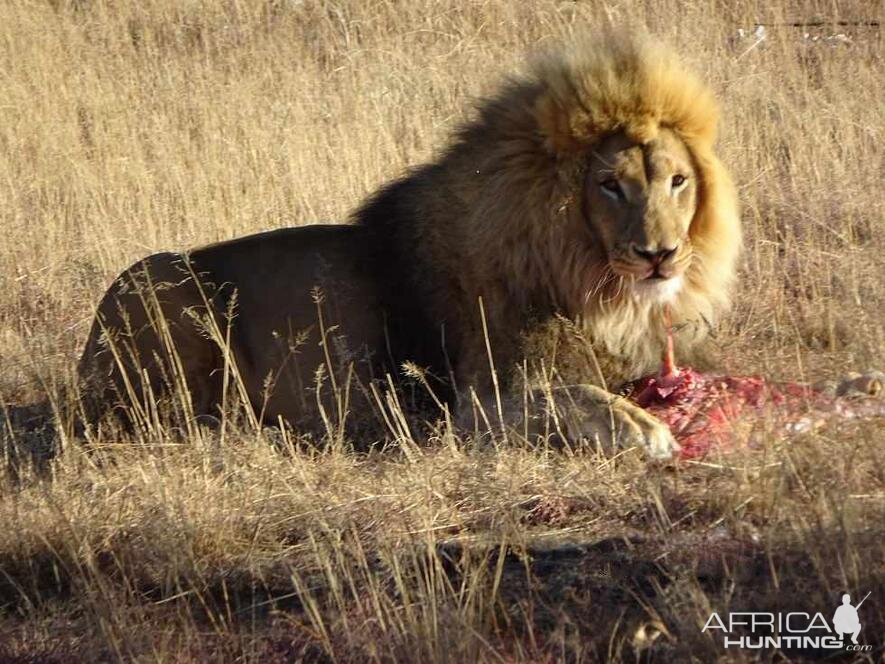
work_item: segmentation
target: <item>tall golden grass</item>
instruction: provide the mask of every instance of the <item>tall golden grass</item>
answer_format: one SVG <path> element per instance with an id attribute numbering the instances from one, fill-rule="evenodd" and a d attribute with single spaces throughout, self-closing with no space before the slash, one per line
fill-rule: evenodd
<path id="1" fill-rule="evenodd" d="M 740 185 L 747 239 L 736 307 L 717 334 L 724 369 L 815 380 L 882 363 L 885 335 L 883 151 L 881 19 L 867 2 L 621 1 L 611 3 L 265 0 L 108 2 L 104 0 L 6 0 L 0 14 L 0 403 L 36 400 L 66 383 L 88 329 L 94 305 L 115 274 L 138 257 L 276 227 L 342 219 L 369 191 L 433 155 L 476 98 L 520 66 L 526 53 L 603 22 L 640 24 L 675 45 L 717 90 L 725 108 L 720 151 Z M 841 592 L 875 592 L 861 612 L 868 644 L 885 632 L 885 562 L 880 548 L 885 524 L 884 426 L 874 423 L 837 425 L 784 443 L 768 435 L 758 451 L 661 472 L 647 469 L 634 453 L 605 458 L 594 451 L 555 452 L 463 440 L 443 426 L 435 437 L 416 445 L 406 429 L 384 449 L 358 455 L 342 445 L 316 450 L 286 433 L 244 427 L 232 437 L 198 429 L 187 441 L 173 434 L 146 435 L 138 442 L 108 437 L 90 450 L 70 445 L 42 476 L 7 473 L 0 478 L 0 661 L 534 661 L 654 658 L 669 661 L 711 661 L 724 651 L 700 629 L 712 609 L 832 611 Z"/>

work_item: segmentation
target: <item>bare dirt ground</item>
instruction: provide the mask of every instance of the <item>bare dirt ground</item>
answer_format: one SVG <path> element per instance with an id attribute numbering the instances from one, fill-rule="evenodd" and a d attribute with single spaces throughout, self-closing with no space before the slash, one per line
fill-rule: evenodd
<path id="1" fill-rule="evenodd" d="M 639 23 L 674 44 L 717 90 L 725 107 L 720 152 L 739 182 L 747 238 L 735 309 L 716 331 L 722 370 L 797 380 L 818 380 L 885 364 L 885 266 L 881 8 L 865 2 L 640 1 L 603 3 L 271 0 L 106 2 L 95 0 L 8 0 L 0 12 L 0 404 L 34 401 L 67 385 L 98 298 L 121 268 L 152 251 L 184 248 L 268 228 L 342 219 L 373 188 L 432 156 L 475 99 L 520 65 L 525 53 L 604 21 Z M 607 457 L 591 449 L 555 450 L 459 437 L 442 426 L 427 440 L 404 428 L 376 450 L 358 454 L 346 440 L 318 449 L 287 433 L 231 424 L 220 431 L 152 431 L 134 441 L 109 435 L 88 450 L 73 442 L 42 472 L 0 470 L 0 662 L 197 661 L 785 661 L 834 656 L 816 649 L 724 650 L 721 633 L 701 630 L 713 612 L 821 612 L 829 622 L 845 591 L 856 600 L 872 590 L 860 612 L 864 652 L 839 652 L 845 661 L 880 661 L 885 631 L 885 421 L 835 423 L 785 441 L 757 423 L 757 449 L 652 469 L 633 451 Z"/>

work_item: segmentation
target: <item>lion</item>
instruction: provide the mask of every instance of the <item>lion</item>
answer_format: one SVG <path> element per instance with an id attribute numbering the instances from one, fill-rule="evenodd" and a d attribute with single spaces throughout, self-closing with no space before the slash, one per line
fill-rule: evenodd
<path id="1" fill-rule="evenodd" d="M 383 401 L 383 390 L 408 385 L 403 367 L 419 368 L 432 401 L 452 410 L 456 424 L 467 428 L 480 411 L 493 426 L 541 436 L 548 421 L 567 441 L 596 440 L 607 446 L 641 447 L 651 459 L 668 459 L 678 447 L 668 427 L 615 393 L 620 385 L 656 370 L 664 345 L 663 309 L 669 307 L 683 358 L 701 346 L 711 322 L 727 308 L 742 240 L 736 189 L 714 150 L 719 110 L 712 91 L 669 50 L 645 35 L 609 33 L 569 44 L 534 60 L 523 75 L 503 81 L 497 92 L 480 102 L 435 161 L 414 169 L 368 198 L 345 224 L 280 229 L 183 252 L 155 254 L 136 263 L 118 277 L 101 300 L 78 368 L 82 418 L 93 426 L 110 412 L 148 419 L 158 398 L 180 403 L 182 390 L 194 416 L 213 416 L 236 395 L 250 408 L 256 421 L 306 427 L 317 422 L 334 424 Z"/>

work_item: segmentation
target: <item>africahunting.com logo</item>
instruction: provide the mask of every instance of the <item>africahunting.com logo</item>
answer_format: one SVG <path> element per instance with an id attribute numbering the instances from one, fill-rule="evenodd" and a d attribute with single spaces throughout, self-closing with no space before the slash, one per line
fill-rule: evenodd
<path id="1" fill-rule="evenodd" d="M 851 596 L 847 593 L 842 596 L 842 603 L 836 609 L 830 622 L 819 612 L 813 614 L 799 611 L 782 613 L 758 612 L 734 612 L 721 616 L 716 612 L 712 613 L 701 631 L 722 638 L 723 648 L 764 649 L 829 649 L 867 652 L 872 650 L 872 645 L 857 643 L 862 627 L 859 612 L 860 607 L 869 596 L 870 592 L 854 606 L 851 602 Z"/>

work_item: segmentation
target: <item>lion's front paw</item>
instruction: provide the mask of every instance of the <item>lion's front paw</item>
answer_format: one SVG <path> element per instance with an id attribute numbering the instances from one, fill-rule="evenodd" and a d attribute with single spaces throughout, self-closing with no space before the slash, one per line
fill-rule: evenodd
<path id="1" fill-rule="evenodd" d="M 618 417 L 631 424 L 631 435 L 625 436 L 617 442 L 623 447 L 639 447 L 643 449 L 648 457 L 653 460 L 666 460 L 672 458 L 680 449 L 669 427 L 652 415 L 641 409 L 634 407 L 626 409 L 619 406 L 613 406 L 613 410 L 619 412 Z M 627 401 L 626 406 L 634 406 Z"/>
<path id="2" fill-rule="evenodd" d="M 641 448 L 650 460 L 666 460 L 672 458 L 680 448 L 668 427 L 655 417 L 629 401 L 592 385 L 568 389 L 569 408 L 568 427 L 572 437 L 582 437 L 600 442 L 605 447 Z"/>

